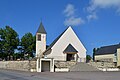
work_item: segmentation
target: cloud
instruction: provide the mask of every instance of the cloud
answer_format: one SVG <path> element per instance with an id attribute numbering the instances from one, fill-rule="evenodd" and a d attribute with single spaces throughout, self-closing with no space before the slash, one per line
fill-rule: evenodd
<path id="1" fill-rule="evenodd" d="M 64 12 L 67 17 L 71 16 L 75 14 L 75 9 L 73 5 L 72 4 L 68 4 L 66 7 L 66 10 L 65 8 Z"/>
<path id="2" fill-rule="evenodd" d="M 120 0 L 91 0 L 89 4 L 91 6 L 87 7 L 87 11 L 91 14 L 87 16 L 89 16 L 88 20 L 89 19 L 90 19 L 91 16 L 91 20 L 93 16 L 94 18 L 95 16 L 94 14 L 96 14 L 97 10 L 102 9 L 114 8 L 116 11 L 116 12 L 120 14 Z M 97 14 L 96 16 L 97 17 Z"/>
<path id="3" fill-rule="evenodd" d="M 72 17 L 68 18 L 64 21 L 65 26 L 66 25 L 75 25 L 73 26 L 77 25 L 76 26 L 81 24 L 84 23 L 84 19 L 83 21 L 79 16 L 78 18 Z"/>
<path id="4" fill-rule="evenodd" d="M 87 17 L 88 22 L 89 21 L 95 19 L 97 19 L 98 18 L 96 14 L 97 13 L 91 13 L 93 14 L 89 14 Z"/>
<path id="5" fill-rule="evenodd" d="M 74 5 L 70 4 L 68 4 L 63 12 L 65 16 L 65 18 L 64 25 L 69 26 L 69 25 L 76 26 L 80 25 L 80 24 L 84 23 L 84 21 L 80 16 L 79 18 L 76 14 L 76 8 L 75 10 Z"/>
<path id="6" fill-rule="evenodd" d="M 115 7 L 120 7 L 119 4 L 120 6 L 120 0 L 92 0 L 92 4 L 96 7 L 104 8 Z"/>

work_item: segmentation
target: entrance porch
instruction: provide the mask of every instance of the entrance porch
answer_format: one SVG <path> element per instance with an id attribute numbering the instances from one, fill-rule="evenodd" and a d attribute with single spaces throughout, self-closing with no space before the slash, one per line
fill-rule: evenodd
<path id="1" fill-rule="evenodd" d="M 37 60 L 37 72 L 48 72 L 46 71 L 50 72 L 54 72 L 54 59 L 46 58 L 40 58 L 38 59 Z"/>
<path id="2" fill-rule="evenodd" d="M 66 61 L 77 61 L 77 54 L 75 53 L 66 53 Z"/>
<path id="3" fill-rule="evenodd" d="M 78 55 L 77 54 L 78 52 L 70 43 L 63 52 L 64 53 L 66 54 L 66 61 L 77 61 Z"/>

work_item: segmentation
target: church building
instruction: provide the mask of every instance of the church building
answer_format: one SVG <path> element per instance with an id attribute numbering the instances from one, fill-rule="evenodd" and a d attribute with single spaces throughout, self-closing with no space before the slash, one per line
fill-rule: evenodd
<path id="1" fill-rule="evenodd" d="M 36 34 L 36 49 L 37 65 L 37 72 L 41 72 L 46 71 L 54 72 L 56 67 L 55 64 L 58 62 L 65 62 L 63 63 L 70 62 L 86 62 L 86 49 L 75 33 L 70 25 L 65 31 L 64 31 L 49 45 L 50 46 L 46 48 L 46 39 L 47 33 L 42 23 L 43 22 L 41 22 Z M 48 35 L 50 35 L 49 33 Z"/>

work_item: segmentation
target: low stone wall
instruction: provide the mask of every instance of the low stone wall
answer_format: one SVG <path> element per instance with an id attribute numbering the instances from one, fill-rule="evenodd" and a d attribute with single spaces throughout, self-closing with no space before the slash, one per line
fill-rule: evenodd
<path id="1" fill-rule="evenodd" d="M 54 62 L 56 67 L 59 68 L 69 68 L 77 63 L 74 61 L 56 61 Z"/>
<path id="2" fill-rule="evenodd" d="M 89 64 L 97 68 L 115 68 L 115 64 L 114 63 L 104 62 L 90 62 Z"/>
<path id="3" fill-rule="evenodd" d="M 120 69 L 118 68 L 99 68 L 99 70 L 104 71 L 120 71 Z"/>
<path id="4" fill-rule="evenodd" d="M 37 69 L 36 68 L 36 61 L 30 61 L 26 60 L 28 61 L 0 61 L 0 68 L 5 69 L 19 70 L 24 71 L 29 71 Z"/>
<path id="5" fill-rule="evenodd" d="M 55 72 L 68 72 L 69 70 L 69 68 L 55 68 Z"/>

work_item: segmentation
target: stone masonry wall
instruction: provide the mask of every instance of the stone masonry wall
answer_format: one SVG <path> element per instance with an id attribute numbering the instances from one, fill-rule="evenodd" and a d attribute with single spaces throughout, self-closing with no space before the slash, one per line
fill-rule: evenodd
<path id="1" fill-rule="evenodd" d="M 89 64 L 97 68 L 115 68 L 115 64 L 114 63 L 104 62 L 90 62 Z"/>
<path id="2" fill-rule="evenodd" d="M 36 61 L 0 61 L 0 68 L 5 69 L 19 70 L 24 71 L 31 71 L 29 70 L 34 69 L 35 71 L 36 67 Z"/>

